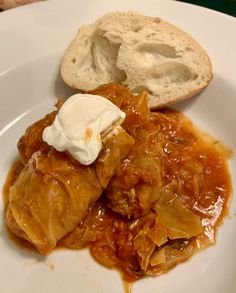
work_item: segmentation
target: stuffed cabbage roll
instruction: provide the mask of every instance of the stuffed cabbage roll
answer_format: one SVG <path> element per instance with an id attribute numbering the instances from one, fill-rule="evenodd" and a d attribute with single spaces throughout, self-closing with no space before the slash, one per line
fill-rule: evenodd
<path id="1" fill-rule="evenodd" d="M 113 175 L 116 169 L 127 154 L 133 145 L 133 138 L 127 134 L 125 130 L 120 127 L 109 134 L 103 140 L 103 148 L 98 158 L 92 165 L 86 166 L 82 165 L 71 158 L 64 152 L 59 152 L 43 142 L 28 161 L 28 155 L 31 151 L 29 146 L 26 142 L 21 150 L 21 159 L 23 156 L 26 165 L 9 191 L 9 202 L 6 214 L 6 222 L 11 231 L 20 237 L 24 238 L 30 242 L 38 249 L 41 254 L 48 255 L 53 249 L 61 238 L 74 229 L 85 216 L 90 205 L 94 203 L 99 197 Z M 33 141 L 26 133 L 24 141 Z M 37 144 L 31 143 L 33 150 Z M 42 119 L 41 124 L 47 124 Z M 33 132 L 28 129 L 27 133 Z M 35 124 L 31 127 L 35 128 Z"/>
<path id="2" fill-rule="evenodd" d="M 104 85 L 93 91 L 93 93 L 105 96 L 122 109 L 127 114 L 123 126 L 126 130 L 135 140 L 135 144 L 129 154 L 118 168 L 106 189 L 106 193 L 109 207 L 115 211 L 129 218 L 137 217 L 148 213 L 157 199 L 159 198 L 162 186 L 160 159 L 162 152 L 160 132 L 151 121 L 151 113 L 147 106 L 147 100 L 148 96 L 145 92 L 139 95 L 132 95 L 127 89 L 115 84 L 110 85 Z"/>
<path id="3" fill-rule="evenodd" d="M 31 125 L 26 129 L 25 133 L 19 140 L 17 145 L 21 162 L 25 165 L 26 165 L 34 153 L 39 150 L 39 149 L 43 143 L 42 136 L 43 130 L 48 126 L 52 124 L 54 120 L 57 113 L 57 111 L 55 111 L 45 116 L 45 117 Z"/>

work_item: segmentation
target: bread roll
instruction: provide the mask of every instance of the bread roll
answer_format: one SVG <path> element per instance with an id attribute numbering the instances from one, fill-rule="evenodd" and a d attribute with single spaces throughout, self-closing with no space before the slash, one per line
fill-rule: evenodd
<path id="1" fill-rule="evenodd" d="M 61 67 L 61 75 L 66 84 L 73 88 L 86 91 L 91 90 L 103 84 L 111 82 L 119 83 L 125 86 L 135 93 L 138 93 L 145 90 L 149 93 L 149 104 L 150 108 L 158 108 L 192 96 L 200 92 L 208 85 L 212 78 L 212 68 L 210 60 L 203 48 L 189 35 L 173 25 L 159 18 L 151 17 L 132 12 L 114 12 L 106 15 L 97 20 L 94 24 L 86 25 L 81 27 L 77 35 L 67 49 L 62 60 Z"/>

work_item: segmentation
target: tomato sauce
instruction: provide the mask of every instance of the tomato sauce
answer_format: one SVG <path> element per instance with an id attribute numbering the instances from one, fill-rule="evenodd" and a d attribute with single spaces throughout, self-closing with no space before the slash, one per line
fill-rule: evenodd
<path id="1" fill-rule="evenodd" d="M 167 109 L 165 109 L 160 112 L 152 113 L 152 121 L 161 132 L 164 138 L 162 142 L 164 155 L 161 159 L 162 167 L 162 174 L 163 186 L 171 182 L 176 182 L 174 189 L 175 195 L 191 210 L 201 218 L 203 229 L 203 233 L 196 238 L 183 242 L 179 242 L 179 246 L 189 245 L 191 249 L 183 260 L 187 259 L 197 251 L 202 249 L 214 243 L 218 227 L 224 217 L 227 213 L 229 200 L 232 192 L 231 181 L 227 162 L 230 152 L 227 148 L 223 147 L 219 142 L 202 133 L 196 128 L 192 124 L 183 114 Z M 144 223 L 140 223 L 137 219 L 132 221 L 110 210 L 107 206 L 106 198 L 97 202 L 91 209 L 85 219 L 77 228 L 78 229 L 70 234 L 61 241 L 60 245 L 71 248 L 79 248 L 88 246 L 93 257 L 100 263 L 109 268 L 118 268 L 123 273 L 123 278 L 127 281 L 134 281 L 148 275 L 157 275 L 166 271 L 157 267 L 149 267 L 147 273 L 140 269 L 139 256 L 132 245 L 136 235 L 134 231 L 139 223 L 138 229 L 152 228 L 154 222 L 154 218 L 152 212 L 141 218 Z"/>
<path id="2" fill-rule="evenodd" d="M 229 151 L 216 140 L 201 132 L 181 113 L 168 109 L 152 112 L 147 109 L 145 99 L 140 101 L 139 107 L 134 106 L 131 94 L 125 90 L 121 91 L 119 87 L 111 86 L 109 89 L 103 87 L 91 93 L 104 95 L 125 111 L 127 116 L 123 126 L 127 132 L 136 135 L 134 125 L 144 124 L 145 138 L 151 133 L 157 133 L 159 149 L 156 151 L 154 142 L 155 138 L 137 140 L 141 151 L 149 152 L 159 160 L 161 168 L 161 176 L 162 186 L 169 186 L 173 193 L 187 208 L 200 217 L 203 229 L 202 234 L 191 239 L 173 240 L 168 240 L 167 244 L 176 254 L 176 260 L 170 262 L 168 266 L 161 265 L 153 266 L 141 262 L 142 254 L 151 255 L 155 248 L 150 238 L 146 237 L 146 233 L 155 227 L 155 214 L 153 209 L 143 211 L 142 217 L 128 218 L 110 209 L 109 200 L 105 194 L 88 210 L 87 215 L 81 223 L 58 243 L 58 247 L 66 247 L 72 249 L 77 249 L 88 247 L 93 257 L 101 264 L 111 269 L 115 268 L 121 270 L 124 281 L 132 282 L 148 275 L 158 275 L 167 271 L 179 263 L 184 261 L 194 254 L 197 250 L 202 249 L 214 243 L 218 227 L 227 213 L 229 201 L 232 193 L 231 179 L 228 168 Z M 118 178 L 116 182 L 125 185 L 134 184 L 136 179 L 152 183 L 153 178 L 148 172 L 138 173 L 132 164 L 132 157 L 128 157 L 124 164 L 128 175 Z M 8 192 L 10 187 L 18 177 L 23 166 L 18 160 L 12 167 L 9 173 L 3 190 L 5 206 L 8 202 Z M 137 231 L 144 231 L 143 240 L 138 244 Z M 160 229 L 154 233 L 163 233 Z M 139 244 L 140 250 L 135 249 Z M 187 252 L 182 254 L 183 250 Z"/>

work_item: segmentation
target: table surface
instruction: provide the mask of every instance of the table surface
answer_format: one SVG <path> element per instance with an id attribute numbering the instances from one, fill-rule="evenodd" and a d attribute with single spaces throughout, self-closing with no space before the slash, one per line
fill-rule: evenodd
<path id="1" fill-rule="evenodd" d="M 177 1 L 189 3 L 205 7 L 222 12 L 230 15 L 236 17 L 236 0 L 177 0 Z M 0 13 L 2 11 L 1 7 L 0 9 Z"/>
<path id="2" fill-rule="evenodd" d="M 184 1 L 180 0 L 177 1 L 189 3 L 205 7 L 222 12 L 230 15 L 236 17 L 236 0 L 183 0 Z"/>

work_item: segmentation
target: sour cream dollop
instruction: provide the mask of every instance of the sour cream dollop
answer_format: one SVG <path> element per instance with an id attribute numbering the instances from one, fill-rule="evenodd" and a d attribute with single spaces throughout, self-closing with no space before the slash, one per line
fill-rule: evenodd
<path id="1" fill-rule="evenodd" d="M 126 114 L 118 108 L 118 107 L 108 100 L 98 95 L 82 94 L 76 94 L 67 99 L 58 112 L 52 125 L 44 129 L 42 137 L 44 141 L 57 150 L 61 152 L 68 151 L 73 158 L 84 165 L 88 165 L 94 162 L 98 156 L 102 148 L 102 143 L 101 134 L 114 124 L 116 128 L 124 121 Z"/>

